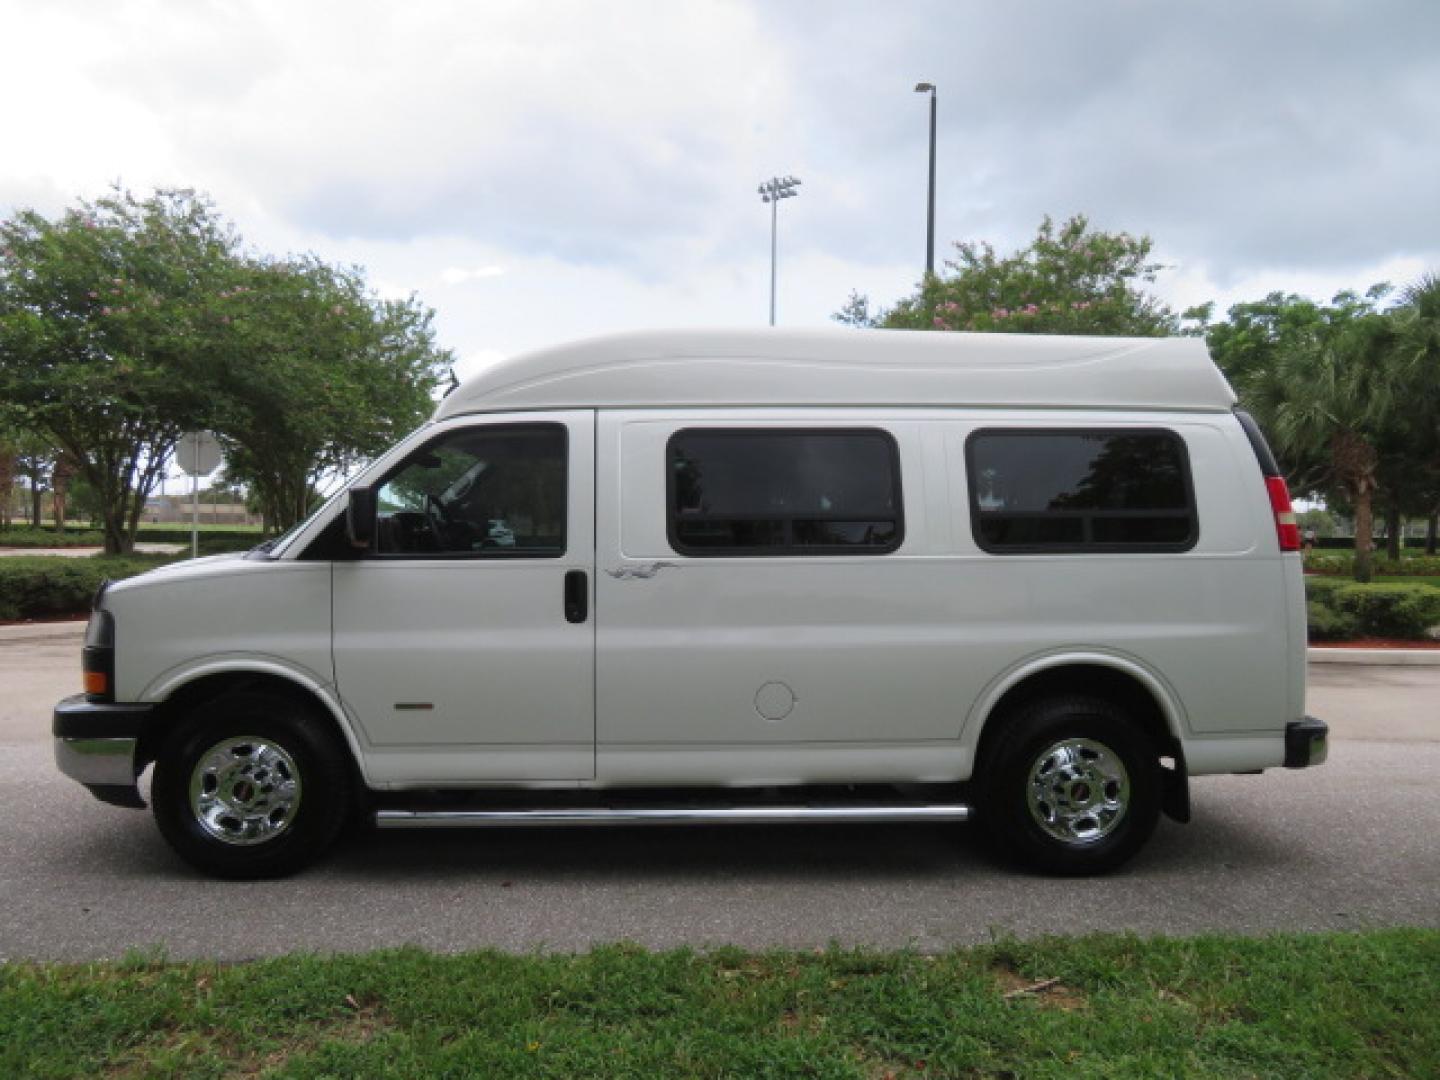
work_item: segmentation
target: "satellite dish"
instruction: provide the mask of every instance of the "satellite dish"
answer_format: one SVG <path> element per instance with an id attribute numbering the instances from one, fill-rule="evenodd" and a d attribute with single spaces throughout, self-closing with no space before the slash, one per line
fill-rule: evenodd
<path id="1" fill-rule="evenodd" d="M 185 433 L 177 444 L 175 452 L 176 464 L 186 474 L 197 477 L 207 476 L 216 470 L 221 463 L 222 457 L 220 445 L 211 433 L 203 431 Z"/>

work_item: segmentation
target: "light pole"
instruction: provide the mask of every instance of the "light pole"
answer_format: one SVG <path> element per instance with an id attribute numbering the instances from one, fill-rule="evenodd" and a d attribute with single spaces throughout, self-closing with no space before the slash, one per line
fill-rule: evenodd
<path id="1" fill-rule="evenodd" d="M 927 234 L 926 277 L 934 274 L 935 195 L 936 175 L 936 117 L 937 113 L 936 88 L 934 84 L 922 81 L 915 86 L 915 93 L 929 93 L 930 99 L 929 149 L 929 172 Z"/>
<path id="2" fill-rule="evenodd" d="M 774 178 L 761 184 L 758 189 L 762 201 L 771 205 L 772 215 L 770 313 L 769 321 L 772 328 L 775 324 L 776 296 L 777 234 L 777 217 L 778 201 L 798 195 L 796 190 L 802 181 L 792 176 Z"/>

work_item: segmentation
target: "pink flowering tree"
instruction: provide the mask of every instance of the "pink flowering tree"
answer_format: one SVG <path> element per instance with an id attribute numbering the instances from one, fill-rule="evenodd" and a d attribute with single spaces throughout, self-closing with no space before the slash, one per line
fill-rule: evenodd
<path id="1" fill-rule="evenodd" d="M 985 242 L 958 242 L 943 271 L 922 281 L 914 293 L 887 310 L 872 312 L 867 299 L 853 294 L 836 319 L 849 324 L 928 330 L 1143 336 L 1171 335 L 1182 332 L 1182 319 L 1146 290 L 1162 267 L 1151 260 L 1152 242 L 1149 237 L 1093 230 L 1085 216 L 1077 215 L 1057 226 L 1047 215 L 1030 245 L 1004 256 Z"/>

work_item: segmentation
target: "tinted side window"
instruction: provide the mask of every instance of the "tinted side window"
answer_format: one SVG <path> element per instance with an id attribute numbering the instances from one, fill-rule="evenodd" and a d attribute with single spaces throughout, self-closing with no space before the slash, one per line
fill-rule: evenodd
<path id="1" fill-rule="evenodd" d="M 1174 432 L 1151 430 L 1068 431 L 988 429 L 973 433 L 966 446 L 973 530 L 977 543 L 987 551 L 1013 553 L 1065 551 L 1176 551 L 1192 547 L 1198 535 L 1187 457 L 1183 441 Z"/>
<path id="2" fill-rule="evenodd" d="M 692 555 L 865 553 L 880 554 L 898 549 L 903 537 L 898 451 L 890 434 L 877 430 L 787 430 L 689 429 L 672 435 L 667 449 L 670 540 L 675 550 Z"/>
<path id="3" fill-rule="evenodd" d="M 377 490 L 376 552 L 382 555 L 401 556 L 559 557 L 565 553 L 567 454 L 567 432 L 561 424 L 480 426 L 451 432 L 416 451 Z"/>

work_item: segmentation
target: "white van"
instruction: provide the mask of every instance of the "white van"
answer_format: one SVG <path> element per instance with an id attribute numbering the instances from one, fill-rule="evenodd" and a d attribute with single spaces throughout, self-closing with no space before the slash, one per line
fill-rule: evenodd
<path id="1" fill-rule="evenodd" d="M 1276 462 L 1199 341 L 837 330 L 626 333 L 546 350 L 500 364 L 461 386 L 415 431 L 295 530 L 248 553 L 177 564 L 102 588 L 85 638 L 86 693 L 58 704 L 53 722 L 59 768 L 108 802 L 143 807 L 137 777 L 154 762 L 150 796 L 161 833 L 186 860 L 215 875 L 245 879 L 291 872 L 319 855 L 358 814 L 382 827 L 976 821 L 1002 852 L 1024 865 L 1063 875 L 1111 870 L 1141 847 L 1163 812 L 1187 820 L 1189 777 L 1320 764 L 1326 755 L 1327 726 L 1304 715 L 1306 625 L 1298 533 Z"/>

